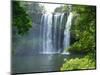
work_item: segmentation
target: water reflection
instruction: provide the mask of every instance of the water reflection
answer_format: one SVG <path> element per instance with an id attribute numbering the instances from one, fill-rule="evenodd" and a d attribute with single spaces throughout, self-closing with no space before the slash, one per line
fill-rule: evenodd
<path id="1" fill-rule="evenodd" d="M 23 56 L 16 56 L 12 58 L 14 58 L 12 62 L 13 66 L 12 67 L 14 73 L 20 73 L 35 72 L 40 72 L 55 71 L 59 71 L 61 66 L 62 66 L 63 61 L 64 63 L 64 58 L 68 55 L 58 54 L 38 54 L 40 55 L 26 56 L 21 57 Z"/>

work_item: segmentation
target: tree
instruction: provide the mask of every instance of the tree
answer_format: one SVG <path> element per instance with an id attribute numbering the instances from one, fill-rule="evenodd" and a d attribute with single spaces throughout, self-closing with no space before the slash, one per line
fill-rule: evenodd
<path id="1" fill-rule="evenodd" d="M 71 33 L 75 35 L 74 36 L 77 40 L 78 38 L 78 40 L 74 42 L 71 46 L 68 51 L 69 51 L 72 52 L 70 51 L 74 52 L 76 51 L 77 52 L 95 52 L 95 45 L 96 47 L 95 42 L 96 42 L 95 39 L 96 33 L 95 35 L 96 29 L 95 31 L 96 25 L 96 10 L 95 6 L 73 6 L 73 12 L 79 15 L 74 20 L 74 21 L 72 25 L 71 32 Z"/>
<path id="2" fill-rule="evenodd" d="M 38 20 L 37 21 L 39 20 L 38 16 L 37 16 L 39 12 L 40 13 L 44 11 L 42 7 L 42 6 L 37 3 L 32 2 L 28 1 L 12 1 L 12 54 L 17 55 L 15 54 L 20 53 L 20 49 L 18 49 L 22 47 L 22 49 L 24 44 L 24 48 L 27 48 L 31 49 L 35 46 L 33 45 L 35 42 L 35 45 L 37 40 L 34 40 L 34 43 L 32 38 L 30 39 L 27 38 L 30 37 L 30 34 L 33 35 L 31 30 L 32 30 L 38 27 L 36 23 L 34 26 L 34 22 L 36 21 L 36 17 Z M 24 49 L 24 52 L 28 50 L 28 49 L 26 50 Z"/>
<path id="3" fill-rule="evenodd" d="M 69 8 L 68 5 L 62 5 L 64 6 L 57 7 L 54 11 L 54 12 L 63 13 L 68 12 Z"/>
<path id="4" fill-rule="evenodd" d="M 31 20 L 30 19 L 27 13 L 26 14 L 26 10 L 22 7 L 20 6 L 20 2 L 16 1 L 12 1 L 12 8 L 13 6 L 12 11 L 12 21 L 13 19 L 12 25 L 17 28 L 19 34 L 23 35 L 24 34 L 27 32 L 28 32 L 29 28 L 33 27 L 32 26 Z"/>
<path id="5" fill-rule="evenodd" d="M 68 70 L 73 70 L 88 69 L 95 69 L 96 67 L 96 7 L 94 6 L 86 6 L 78 5 L 74 5 L 72 6 L 72 10 L 74 17 L 73 15 L 73 20 L 71 28 L 71 36 L 72 34 L 74 38 L 75 38 L 73 43 L 71 43 L 71 46 L 66 50 L 68 51 L 73 54 L 73 53 L 77 54 L 77 53 L 81 54 L 80 53 L 84 55 L 85 56 L 79 57 L 81 56 L 77 56 L 73 58 L 68 58 L 70 59 L 66 58 L 68 59 L 64 61 L 66 62 L 62 65 L 61 70 L 61 71 Z"/>
<path id="6" fill-rule="evenodd" d="M 42 14 L 46 12 L 45 11 L 44 6 L 38 3 L 33 2 L 29 1 L 28 2 L 24 1 L 26 2 L 21 2 L 21 7 L 22 5 L 24 9 L 28 11 L 26 11 L 27 13 L 27 15 L 28 13 L 33 23 L 35 23 L 40 24 L 38 23 L 41 18 Z"/>

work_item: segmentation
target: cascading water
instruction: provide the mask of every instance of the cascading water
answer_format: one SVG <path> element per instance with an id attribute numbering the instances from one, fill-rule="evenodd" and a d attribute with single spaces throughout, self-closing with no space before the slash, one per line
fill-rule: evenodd
<path id="1" fill-rule="evenodd" d="M 58 13 L 54 15 L 54 28 L 53 39 L 53 43 L 54 41 L 53 45 L 53 49 L 54 47 L 56 54 L 58 52 L 57 47 L 57 43 L 58 45 L 57 41 L 58 43 L 57 37 L 60 37 L 58 36 L 57 35 L 58 24 L 58 20 L 61 14 Z"/>
<path id="2" fill-rule="evenodd" d="M 69 47 L 70 43 L 70 31 L 72 20 L 73 16 L 72 12 L 70 12 L 65 26 L 64 35 L 64 52 L 62 53 L 66 53 L 65 50 Z"/>
<path id="3" fill-rule="evenodd" d="M 67 18 L 67 23 L 66 21 L 65 25 L 62 24 L 64 24 L 63 21 L 65 17 L 64 18 L 65 14 L 63 13 L 64 14 L 58 13 L 54 14 L 50 13 L 52 14 L 45 13 L 47 14 L 43 14 L 41 18 L 40 35 L 41 33 L 40 39 L 42 39 L 42 44 L 41 42 L 42 48 L 42 49 L 41 53 L 45 54 L 49 54 L 60 53 L 64 52 L 64 49 L 69 47 L 70 41 L 70 31 L 72 18 L 72 14 L 71 12 Z M 62 33 L 64 37 L 62 38 Z M 63 39 L 63 43 L 61 42 L 62 40 Z M 64 26 L 65 26 L 64 30 L 63 27 Z M 61 46 L 62 43 L 63 46 Z M 62 31 L 63 29 L 63 33 Z"/>
<path id="4" fill-rule="evenodd" d="M 58 41 L 59 44 L 57 45 L 61 46 L 61 33 L 62 25 L 64 14 L 63 12 L 60 19 L 60 22 L 59 31 L 60 29 L 59 34 L 59 43 Z M 61 47 L 59 50 L 59 54 L 61 51 Z"/>
<path id="5" fill-rule="evenodd" d="M 40 20 L 44 22 L 40 22 L 44 24 L 42 24 L 43 26 L 43 38 L 42 36 L 43 40 L 43 44 L 42 49 L 43 47 L 43 52 L 41 53 L 48 53 L 53 52 L 52 46 L 53 48 L 52 43 L 52 38 L 51 40 L 52 36 L 51 33 L 52 35 L 52 29 L 51 31 L 52 27 L 52 14 L 43 14 L 41 19 L 43 20 Z"/>

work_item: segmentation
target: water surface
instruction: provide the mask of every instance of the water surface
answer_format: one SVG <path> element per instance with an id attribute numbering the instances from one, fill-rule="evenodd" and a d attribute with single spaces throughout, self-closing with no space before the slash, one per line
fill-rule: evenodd
<path id="1" fill-rule="evenodd" d="M 53 71 L 60 71 L 60 67 L 61 67 L 64 61 L 64 57 L 65 58 L 68 56 L 65 54 L 34 54 L 36 55 L 28 56 L 15 56 L 11 59 L 13 59 L 12 62 L 13 66 L 12 64 L 12 69 L 13 71 L 11 72 L 16 73 L 21 73 L 36 72 L 46 72 L 50 71 L 48 72 Z"/>

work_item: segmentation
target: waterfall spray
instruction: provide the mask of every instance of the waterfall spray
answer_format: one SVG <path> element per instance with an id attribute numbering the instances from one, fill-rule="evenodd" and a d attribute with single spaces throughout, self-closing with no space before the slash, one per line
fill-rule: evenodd
<path id="1" fill-rule="evenodd" d="M 70 30 L 72 22 L 73 15 L 72 12 L 70 12 L 67 20 L 64 32 L 64 52 L 65 54 L 65 50 L 69 47 L 70 43 Z"/>
<path id="2" fill-rule="evenodd" d="M 64 24 L 65 27 L 64 32 L 61 31 L 64 23 L 63 24 L 64 20 L 63 22 L 64 18 L 64 14 L 65 16 L 64 12 L 63 14 L 59 13 L 54 14 L 50 13 L 50 14 L 47 13 L 42 15 L 41 20 L 41 24 L 42 26 L 40 28 L 41 33 L 40 31 L 41 35 L 42 33 L 41 37 L 42 35 L 41 39 L 42 37 L 42 49 L 41 53 L 46 54 L 51 54 L 62 53 L 60 52 L 66 53 L 64 50 L 65 49 L 69 47 L 70 41 L 70 31 L 71 25 L 73 14 L 70 12 L 69 16 L 67 17 L 67 21 L 65 25 Z M 63 35 L 61 34 L 64 34 L 64 38 L 60 37 Z M 61 42 L 62 38 L 64 40 L 63 43 Z M 63 47 L 60 45 L 63 44 Z M 63 52 L 62 50 L 63 49 Z"/>

